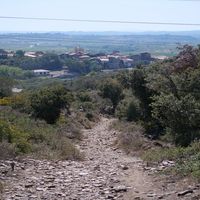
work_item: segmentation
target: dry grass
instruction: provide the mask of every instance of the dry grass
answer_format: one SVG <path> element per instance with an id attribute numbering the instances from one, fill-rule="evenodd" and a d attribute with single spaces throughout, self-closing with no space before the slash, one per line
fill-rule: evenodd
<path id="1" fill-rule="evenodd" d="M 145 143 L 146 142 L 144 137 L 143 136 L 144 130 L 141 126 L 136 124 L 137 123 L 133 123 L 122 121 L 116 121 L 112 124 L 111 128 L 113 128 L 118 131 L 119 131 L 118 138 L 116 142 L 117 145 L 121 148 L 125 150 L 125 152 L 130 153 L 134 153 L 138 152 L 138 153 L 144 149 Z"/>
<path id="2" fill-rule="evenodd" d="M 144 160 L 151 164 L 158 164 L 165 160 L 175 161 L 175 166 L 171 167 L 166 171 L 175 177 L 179 178 L 183 178 L 187 177 L 192 178 L 192 180 L 198 181 L 200 184 L 200 141 L 196 141 L 189 146 L 187 147 L 178 147 L 162 148 L 160 147 L 152 149 L 146 152 L 142 155 L 143 160 Z"/>
<path id="3" fill-rule="evenodd" d="M 48 146 L 46 143 L 42 144 L 34 144 L 33 147 L 33 151 L 32 156 L 38 159 L 38 158 L 40 159 L 59 160 L 82 160 L 83 158 L 83 156 L 75 146 L 70 139 L 65 138 L 67 137 L 64 137 L 60 138 L 52 138 L 54 139 L 50 140 Z"/>
<path id="4" fill-rule="evenodd" d="M 15 154 L 16 149 L 14 144 L 10 144 L 7 142 L 4 141 L 0 143 L 0 159 L 2 160 L 10 158 L 14 158 L 16 153 Z"/>
<path id="5" fill-rule="evenodd" d="M 2 182 L 0 182 L 0 194 L 2 194 L 4 189 L 4 186 Z M 1 197 L 1 196 L 0 195 L 0 197 Z"/>
<path id="6" fill-rule="evenodd" d="M 80 123 L 83 128 L 87 129 L 91 129 L 92 127 L 92 122 L 87 118 L 86 118 L 84 113 L 79 112 L 79 113 L 76 114 L 76 119 L 78 123 Z"/>

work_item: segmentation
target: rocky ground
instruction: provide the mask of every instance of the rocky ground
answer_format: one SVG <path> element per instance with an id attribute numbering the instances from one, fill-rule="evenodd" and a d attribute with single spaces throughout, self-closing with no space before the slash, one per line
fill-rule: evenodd
<path id="1" fill-rule="evenodd" d="M 88 130 L 84 130 L 84 136 L 83 140 L 78 148 L 85 154 L 85 161 L 42 161 L 30 159 L 25 159 L 15 163 L 15 170 L 11 171 L 10 161 L 0 162 L 0 179 L 4 184 L 5 187 L 1 199 L 10 200 L 30 200 L 35 199 L 58 200 L 97 200 L 106 199 L 129 200 L 139 200 L 144 199 L 150 200 L 163 199 L 172 200 L 181 199 L 196 200 L 200 199 L 199 192 L 199 186 L 191 184 L 190 186 L 185 182 L 178 183 L 172 180 L 165 180 L 159 176 L 156 176 L 153 168 L 146 167 L 142 161 L 138 158 L 125 155 L 121 150 L 116 148 L 113 144 L 116 139 L 116 132 L 108 129 L 112 120 L 104 118 L 92 129 Z M 174 164 L 166 161 L 161 168 L 163 168 L 167 165 Z"/>

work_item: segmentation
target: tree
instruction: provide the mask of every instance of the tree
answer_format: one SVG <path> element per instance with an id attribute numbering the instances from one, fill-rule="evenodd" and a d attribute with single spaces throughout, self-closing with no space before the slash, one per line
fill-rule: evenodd
<path id="1" fill-rule="evenodd" d="M 178 145 L 184 146 L 188 146 L 194 139 L 199 139 L 200 137 L 200 124 L 199 126 L 200 118 L 200 103 L 196 101 L 194 97 L 193 96 L 189 94 L 185 96 L 180 97 L 180 99 L 179 99 L 172 94 L 162 94 L 154 97 L 154 102 L 152 103 L 153 113 L 153 117 L 161 122 L 161 123 L 170 133 L 173 137 L 174 138 L 174 142 Z"/>
<path id="2" fill-rule="evenodd" d="M 173 71 L 177 72 L 181 72 L 185 70 L 185 69 L 192 68 L 197 68 L 199 59 L 198 60 L 199 53 L 199 49 L 193 47 L 189 45 L 184 45 L 183 47 L 179 48 L 181 50 L 173 64 Z"/>
<path id="3" fill-rule="evenodd" d="M 8 56 L 6 51 L 4 49 L 0 49 L 0 59 L 7 59 Z"/>
<path id="4" fill-rule="evenodd" d="M 42 68 L 41 67 L 48 70 L 57 70 L 62 68 L 62 63 L 58 55 L 52 53 L 48 53 L 46 54 L 41 57 L 37 58 L 36 63 L 38 66 L 38 67 Z"/>
<path id="5" fill-rule="evenodd" d="M 151 90 L 147 87 L 146 74 L 144 69 L 137 69 L 133 71 L 133 72 L 130 76 L 130 86 L 132 90 L 134 95 L 140 100 L 140 105 L 143 112 L 141 115 L 144 121 L 145 120 L 150 120 L 151 118 L 151 109 L 150 105 L 152 101 L 151 98 L 153 95 L 152 90 Z"/>
<path id="6" fill-rule="evenodd" d="M 123 90 L 121 86 L 116 80 L 112 79 L 111 79 L 107 81 L 101 86 L 101 96 L 102 94 L 103 98 L 107 98 L 111 100 L 113 107 L 113 112 L 115 112 L 115 110 L 119 102 L 123 99 L 124 95 L 123 94 Z"/>
<path id="7" fill-rule="evenodd" d="M 30 98 L 31 104 L 31 106 L 33 110 L 33 116 L 37 118 L 44 119 L 47 123 L 52 124 L 56 122 L 60 115 L 61 111 L 61 110 L 65 108 L 68 112 L 69 114 L 70 102 L 72 101 L 72 97 L 69 93 L 63 86 L 60 85 L 49 88 L 44 88 L 32 94 Z"/>
<path id="8" fill-rule="evenodd" d="M 140 110 L 141 112 L 140 108 L 139 103 L 136 99 L 133 98 L 131 102 L 130 102 L 128 106 L 126 116 L 127 114 L 127 120 L 129 121 L 138 120 L 140 117 L 140 113 L 141 115 Z"/>
<path id="9" fill-rule="evenodd" d="M 0 98 L 7 97 L 11 95 L 12 93 L 12 89 L 14 82 L 13 80 L 7 77 L 1 77 L 0 75 Z"/>
<path id="10" fill-rule="evenodd" d="M 24 51 L 20 50 L 18 50 L 15 52 L 15 56 L 20 58 L 24 57 Z"/>

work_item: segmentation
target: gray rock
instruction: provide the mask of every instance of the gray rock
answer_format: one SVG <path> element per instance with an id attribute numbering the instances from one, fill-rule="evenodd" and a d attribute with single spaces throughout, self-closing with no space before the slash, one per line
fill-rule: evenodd
<path id="1" fill-rule="evenodd" d="M 115 199 L 115 196 L 111 195 L 109 195 L 105 198 L 110 199 Z"/>
<path id="2" fill-rule="evenodd" d="M 125 165 L 121 165 L 122 170 L 128 170 L 129 168 L 129 167 Z"/>
<path id="3" fill-rule="evenodd" d="M 179 194 L 176 195 L 180 196 L 184 196 L 188 194 L 192 194 L 194 191 L 191 189 L 187 190 L 177 193 Z"/>
<path id="4" fill-rule="evenodd" d="M 38 191 L 45 191 L 45 189 L 43 188 L 38 187 L 38 188 L 35 189 Z"/>
<path id="5" fill-rule="evenodd" d="M 118 187 L 114 187 L 113 189 L 116 193 L 121 192 L 127 192 L 127 187 L 125 186 L 116 186 Z"/>
<path id="6" fill-rule="evenodd" d="M 25 187 L 26 188 L 30 188 L 34 186 L 34 184 L 28 183 L 30 184 L 26 184 Z"/>

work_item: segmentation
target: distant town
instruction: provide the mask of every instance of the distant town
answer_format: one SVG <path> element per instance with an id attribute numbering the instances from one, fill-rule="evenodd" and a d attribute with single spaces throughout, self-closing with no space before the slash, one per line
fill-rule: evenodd
<path id="1" fill-rule="evenodd" d="M 83 48 L 79 47 L 75 47 L 74 50 L 57 55 L 60 60 L 64 61 L 62 67 L 54 66 L 51 68 L 45 65 L 45 67 L 39 65 L 39 64 L 30 68 L 36 76 L 46 76 L 54 78 L 65 77 L 72 77 L 76 76 L 82 72 L 87 73 L 93 70 L 100 71 L 104 71 L 104 72 L 136 67 L 138 65 L 147 65 L 158 59 L 163 59 L 166 57 L 158 58 L 152 57 L 150 53 L 146 52 L 135 55 L 123 55 L 118 51 L 114 51 L 108 54 L 104 53 L 96 53 L 94 54 L 86 52 Z M 29 59 L 29 62 L 35 62 L 35 59 L 42 59 L 47 53 L 40 51 L 23 51 L 19 50 L 18 52 L 0 49 L 0 60 L 10 59 L 15 57 L 18 53 L 27 63 L 27 59 Z M 78 66 L 76 65 L 80 65 L 80 70 L 74 69 Z M 89 65 L 91 69 L 87 69 Z M 2 61 L 1 64 L 5 64 Z M 23 67 L 25 65 L 22 65 L 22 69 Z M 60 62 L 58 65 L 60 66 Z"/>

